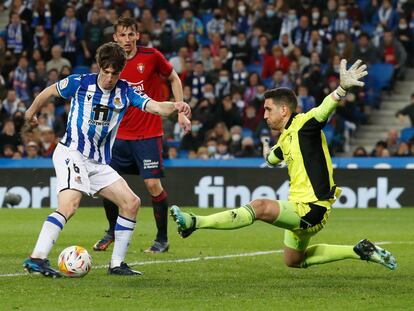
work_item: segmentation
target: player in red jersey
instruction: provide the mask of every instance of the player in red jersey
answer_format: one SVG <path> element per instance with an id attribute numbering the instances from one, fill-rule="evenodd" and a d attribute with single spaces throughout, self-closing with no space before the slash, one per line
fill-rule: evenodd
<path id="1" fill-rule="evenodd" d="M 164 176 L 162 160 L 162 139 L 163 131 L 161 117 L 147 113 L 135 108 L 128 108 L 120 125 L 113 148 L 112 160 L 110 164 L 119 174 L 140 174 L 144 180 L 147 189 L 152 198 L 153 211 L 158 231 L 154 243 L 144 252 L 159 253 L 168 251 L 169 246 L 167 234 L 168 210 L 167 193 L 163 189 L 160 178 Z M 155 100 L 161 101 L 168 99 L 169 93 L 165 78 L 170 81 L 175 101 L 183 101 L 182 85 L 178 75 L 171 65 L 159 51 L 153 48 L 137 46 L 140 34 L 135 20 L 131 18 L 120 18 L 114 26 L 115 33 L 112 38 L 127 52 L 127 63 L 120 77 Z M 114 231 L 119 208 L 109 200 L 104 200 L 104 205 L 107 218 L 109 222 L 109 227 L 104 237 L 93 246 L 94 251 L 104 251 L 114 240 Z M 189 131 L 192 123 L 182 114 L 178 115 L 178 122 L 185 132 Z"/>

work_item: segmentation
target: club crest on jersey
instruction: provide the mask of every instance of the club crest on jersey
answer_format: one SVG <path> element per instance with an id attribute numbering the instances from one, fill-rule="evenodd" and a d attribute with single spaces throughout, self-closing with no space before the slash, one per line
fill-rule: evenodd
<path id="1" fill-rule="evenodd" d="M 143 73 L 145 69 L 145 65 L 142 63 L 138 63 L 137 66 L 138 71 L 142 74 Z"/>
<path id="2" fill-rule="evenodd" d="M 114 100 L 114 106 L 118 109 L 122 108 L 122 103 L 120 98 L 119 97 L 115 97 Z"/>

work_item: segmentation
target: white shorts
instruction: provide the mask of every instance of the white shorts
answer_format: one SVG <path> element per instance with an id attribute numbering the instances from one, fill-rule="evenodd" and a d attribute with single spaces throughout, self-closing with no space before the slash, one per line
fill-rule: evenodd
<path id="1" fill-rule="evenodd" d="M 59 142 L 53 154 L 53 162 L 57 178 L 57 185 L 56 187 L 57 193 L 67 189 L 75 189 L 92 196 L 94 195 L 102 189 L 110 185 L 122 177 L 109 165 L 100 163 L 86 157 L 76 150 L 71 150 Z"/>

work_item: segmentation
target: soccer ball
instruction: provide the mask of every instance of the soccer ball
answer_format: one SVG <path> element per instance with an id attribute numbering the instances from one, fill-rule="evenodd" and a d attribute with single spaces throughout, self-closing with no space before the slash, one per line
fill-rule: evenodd
<path id="1" fill-rule="evenodd" d="M 92 263 L 92 259 L 86 249 L 80 246 L 71 246 L 64 249 L 60 254 L 58 258 L 58 267 L 61 273 L 62 273 L 66 276 L 71 277 L 82 277 L 86 275 L 91 269 Z"/>

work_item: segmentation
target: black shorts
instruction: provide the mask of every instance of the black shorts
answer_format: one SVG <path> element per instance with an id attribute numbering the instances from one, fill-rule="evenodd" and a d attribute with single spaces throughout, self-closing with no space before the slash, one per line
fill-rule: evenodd
<path id="1" fill-rule="evenodd" d="M 116 139 L 112 149 L 112 158 L 110 164 L 110 166 L 120 174 L 126 174 L 141 175 L 143 179 L 158 178 L 164 177 L 162 157 L 162 137 L 156 137 L 142 140 L 128 140 Z"/>

